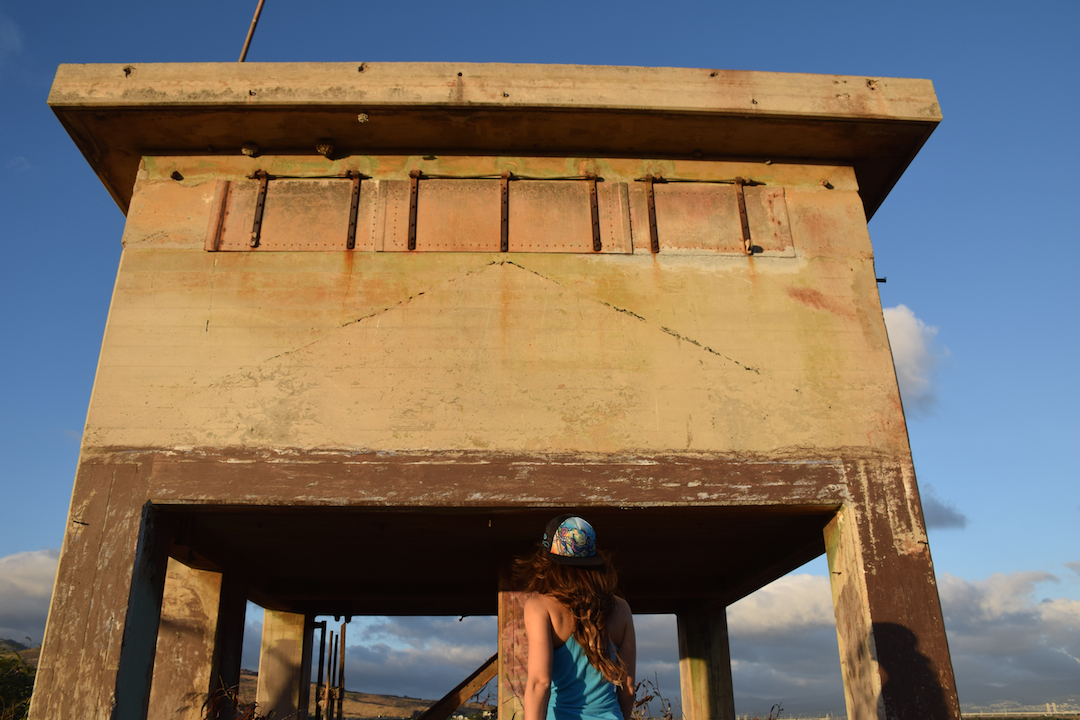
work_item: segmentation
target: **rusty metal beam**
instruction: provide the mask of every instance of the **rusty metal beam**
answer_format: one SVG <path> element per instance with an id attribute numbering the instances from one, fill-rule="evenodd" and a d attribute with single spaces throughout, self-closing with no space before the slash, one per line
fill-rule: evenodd
<path id="1" fill-rule="evenodd" d="M 648 218 L 650 238 L 650 248 L 652 253 L 656 254 L 660 252 L 658 233 L 655 202 L 655 196 L 653 184 L 658 181 L 662 181 L 662 178 L 650 174 L 645 176 L 647 204 Z"/>
<path id="2" fill-rule="evenodd" d="M 597 177 L 594 173 L 589 173 L 585 175 L 589 185 L 589 193 L 590 209 L 592 225 L 592 247 L 594 252 L 602 252 L 602 247 L 597 190 Z"/>
<path id="3" fill-rule="evenodd" d="M 500 252 L 507 252 L 509 248 L 509 182 L 512 175 L 508 171 L 501 174 L 501 221 L 500 232 L 501 236 L 500 243 Z"/>
<path id="4" fill-rule="evenodd" d="M 349 219 L 346 248 L 352 251 L 355 247 L 357 224 L 357 219 L 360 197 L 361 173 L 354 171 L 347 171 L 346 176 L 352 181 L 352 190 L 349 215 Z"/>
<path id="5" fill-rule="evenodd" d="M 736 187 L 736 191 L 742 236 L 743 246 L 747 255 L 753 255 L 754 249 L 746 207 L 744 188 L 746 182 L 744 178 L 740 177 L 736 177 L 734 183 Z"/>
<path id="6" fill-rule="evenodd" d="M 408 230 L 408 242 L 407 249 L 411 251 L 416 249 L 417 210 L 418 206 L 418 201 L 419 181 L 422 175 L 421 171 L 414 170 L 409 173 L 410 179 L 409 211 Z"/>
<path id="7" fill-rule="evenodd" d="M 251 177 L 259 181 L 259 185 L 251 234 L 249 242 L 249 247 L 254 248 L 258 246 L 260 237 L 267 193 L 269 176 L 264 170 L 257 170 Z"/>

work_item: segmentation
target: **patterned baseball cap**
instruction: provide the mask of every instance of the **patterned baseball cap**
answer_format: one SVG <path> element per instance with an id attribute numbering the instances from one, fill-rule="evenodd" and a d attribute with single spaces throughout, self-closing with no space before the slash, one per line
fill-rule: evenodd
<path id="1" fill-rule="evenodd" d="M 604 560 L 596 551 L 596 535 L 592 526 L 581 517 L 570 515 L 561 515 L 551 520 L 546 526 L 542 543 L 549 551 L 552 560 L 563 564 L 583 566 L 603 565 Z"/>

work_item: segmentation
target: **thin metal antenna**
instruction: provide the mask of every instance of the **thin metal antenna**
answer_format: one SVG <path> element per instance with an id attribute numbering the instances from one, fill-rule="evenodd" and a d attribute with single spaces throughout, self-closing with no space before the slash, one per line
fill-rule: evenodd
<path id="1" fill-rule="evenodd" d="M 239 58 L 239 62 L 244 62 L 253 36 L 264 4 L 265 0 L 259 0 L 257 7 Z"/>

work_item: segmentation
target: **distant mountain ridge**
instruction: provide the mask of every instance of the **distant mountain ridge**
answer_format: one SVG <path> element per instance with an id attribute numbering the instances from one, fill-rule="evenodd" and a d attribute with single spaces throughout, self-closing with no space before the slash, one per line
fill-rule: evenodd
<path id="1" fill-rule="evenodd" d="M 0 638 L 0 654 L 11 653 L 17 654 L 28 664 L 36 669 L 40 655 L 40 647 L 34 647 L 9 639 Z"/>

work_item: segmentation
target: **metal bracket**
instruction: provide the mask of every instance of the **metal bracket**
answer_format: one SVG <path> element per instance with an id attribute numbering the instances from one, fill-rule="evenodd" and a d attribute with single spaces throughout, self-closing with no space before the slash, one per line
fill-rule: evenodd
<path id="1" fill-rule="evenodd" d="M 407 249 L 413 252 L 416 248 L 416 235 L 418 190 L 419 180 L 423 173 L 419 170 L 412 170 L 410 173 L 410 204 L 409 213 L 408 242 Z"/>
<path id="2" fill-rule="evenodd" d="M 500 252 L 508 252 L 509 201 L 509 183 L 511 176 L 511 172 L 503 172 L 501 175 L 501 229 Z"/>
<path id="3" fill-rule="evenodd" d="M 744 250 L 747 255 L 754 255 L 754 247 L 751 236 L 746 207 L 744 190 L 744 186 L 748 184 L 758 184 L 751 181 L 748 183 L 743 177 L 737 177 L 733 180 L 737 190 L 737 198 Z"/>
<path id="4" fill-rule="evenodd" d="M 260 183 L 256 203 L 252 230 L 249 242 L 250 248 L 258 248 L 267 192 L 269 177 L 265 171 L 261 170 L 256 170 L 251 177 L 254 179 L 258 179 Z"/>
<path id="5" fill-rule="evenodd" d="M 599 215 L 597 189 L 596 185 L 597 177 L 595 173 L 587 173 L 585 176 L 589 183 L 589 195 L 592 225 L 593 247 L 593 252 L 600 252 L 602 248 Z"/>
<path id="6" fill-rule="evenodd" d="M 654 182 L 665 182 L 661 176 L 654 176 L 649 174 L 645 176 L 647 206 L 650 237 L 650 249 L 653 254 L 658 254 L 660 250 L 659 244 L 654 191 Z"/>
<path id="7" fill-rule="evenodd" d="M 347 249 L 352 250 L 355 248 L 359 200 L 360 198 L 361 174 L 356 171 L 347 171 L 346 175 L 352 182 L 352 188 L 347 239 Z"/>

